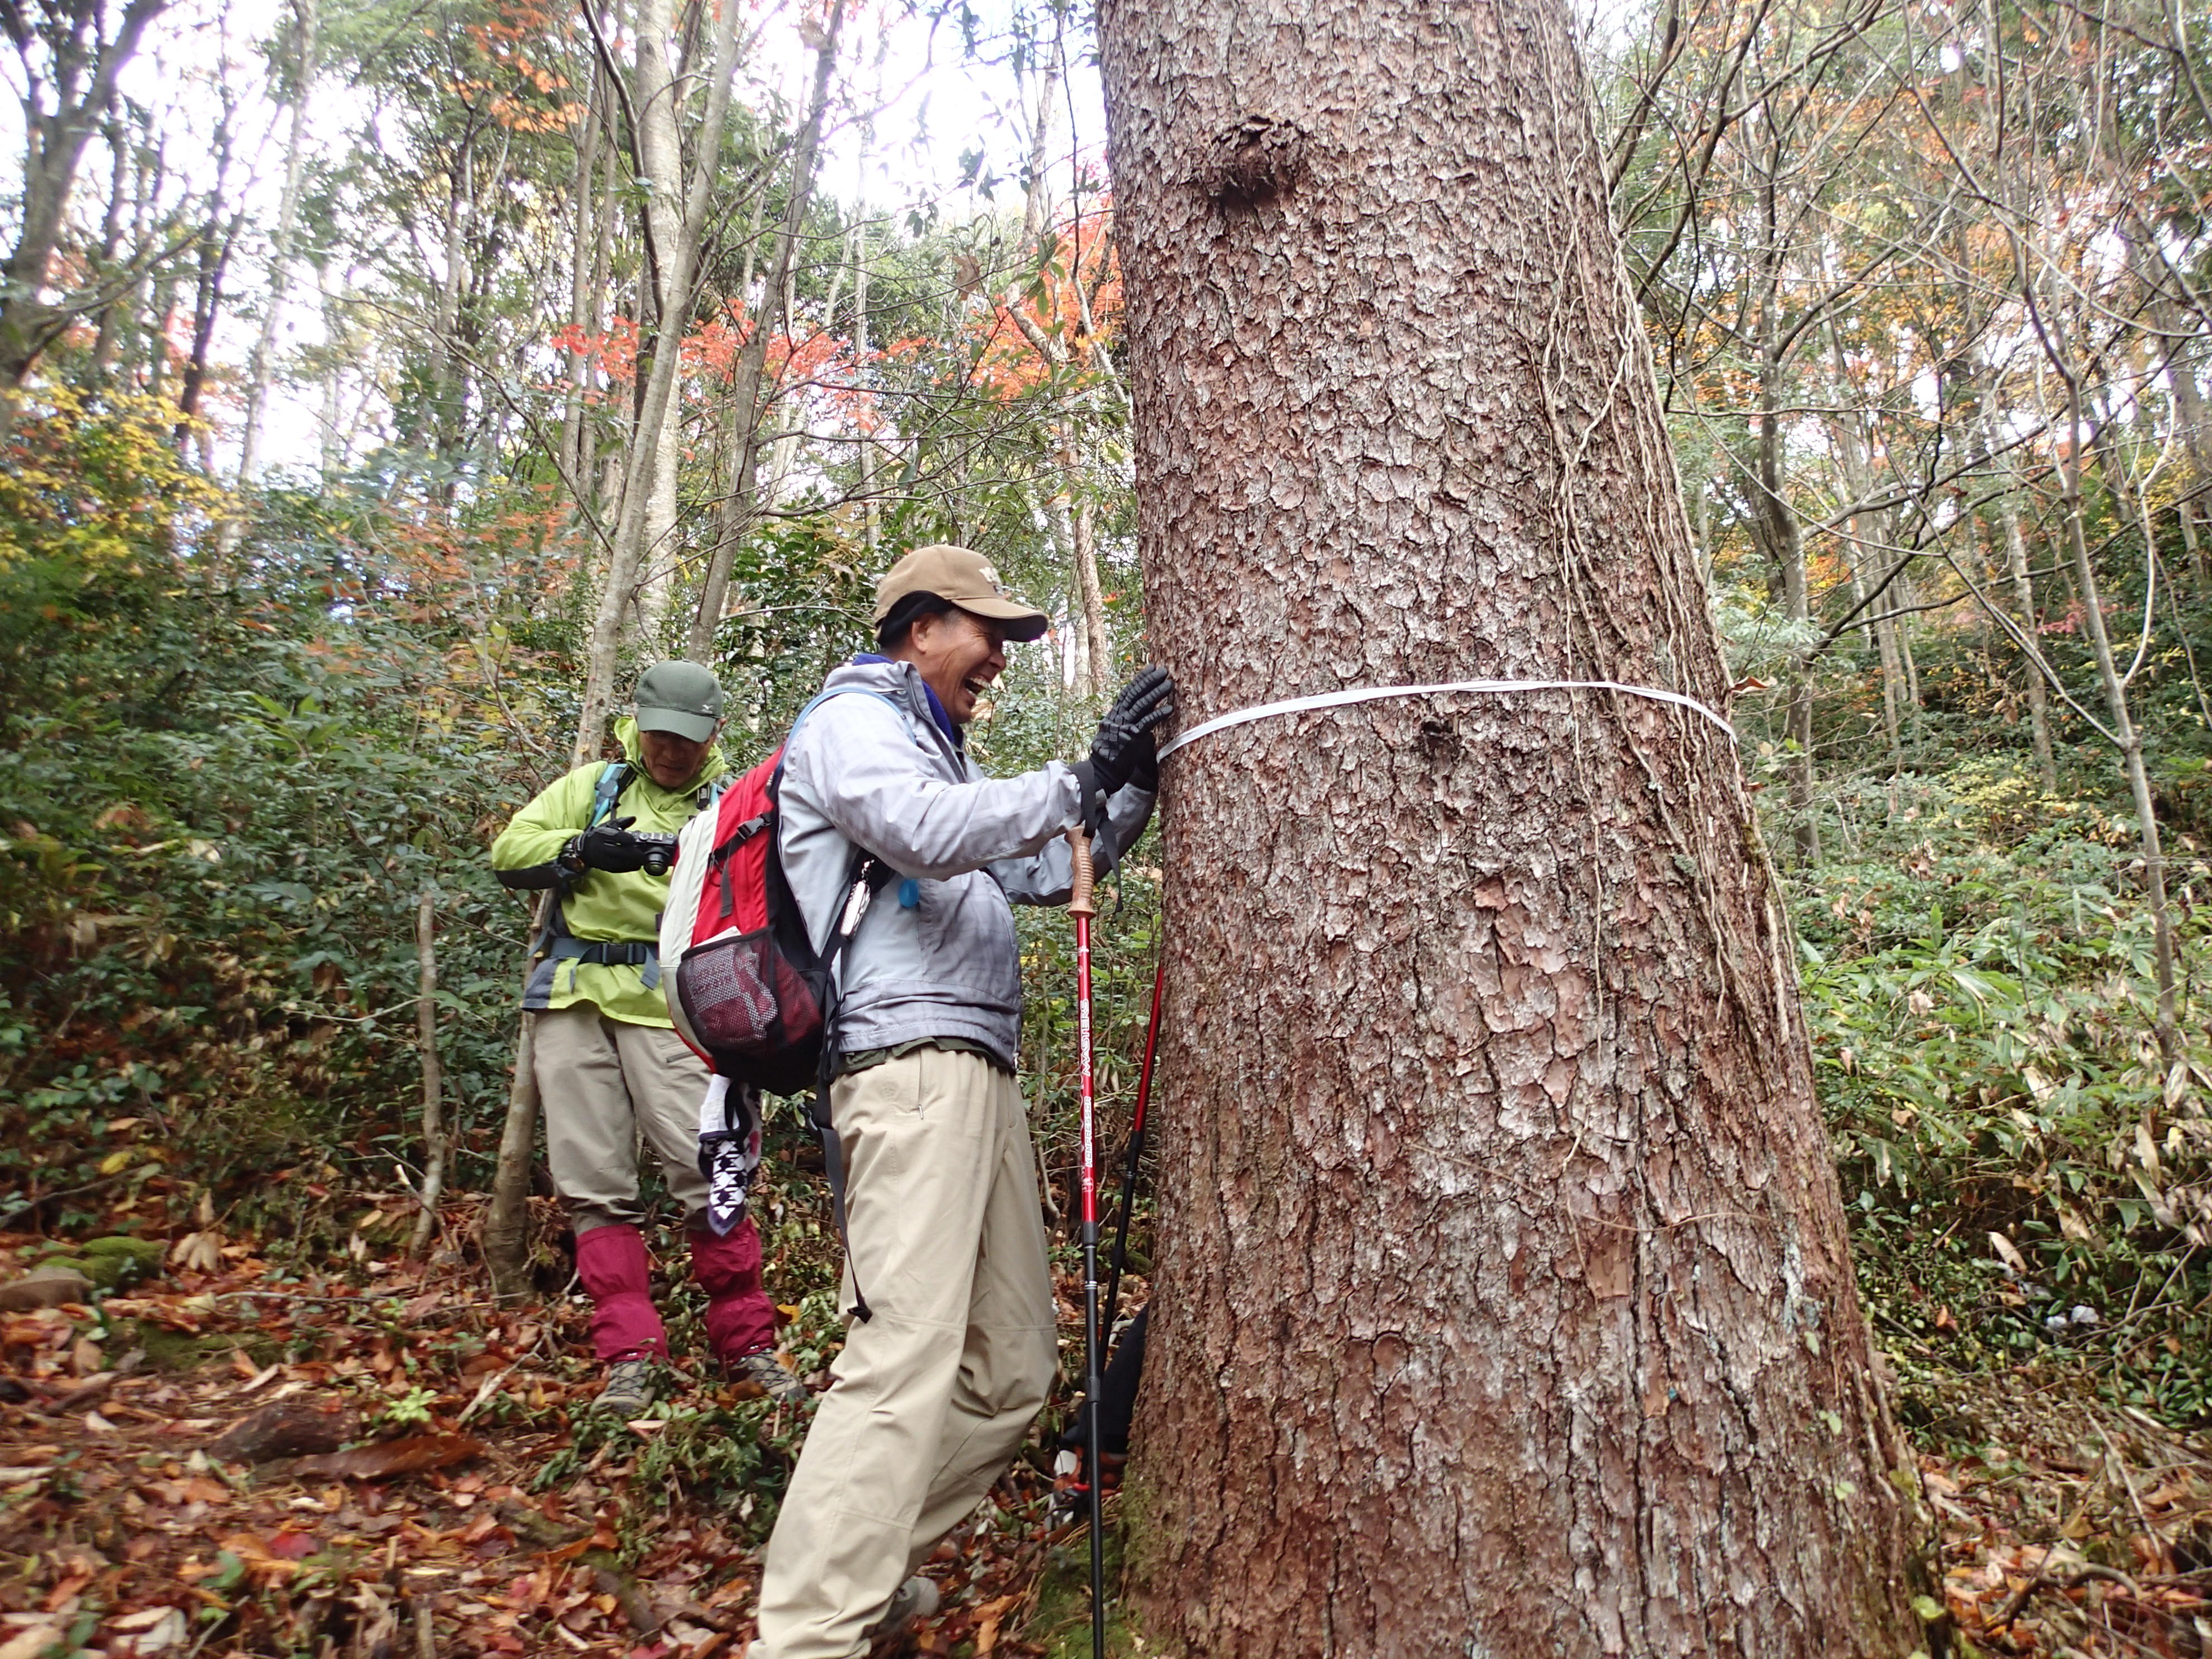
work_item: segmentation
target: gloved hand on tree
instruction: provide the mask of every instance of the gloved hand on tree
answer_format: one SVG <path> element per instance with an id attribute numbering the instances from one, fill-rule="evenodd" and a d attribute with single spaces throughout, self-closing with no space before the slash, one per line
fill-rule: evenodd
<path id="1" fill-rule="evenodd" d="M 1147 732 L 1142 736 L 1127 778 L 1129 785 L 1148 794 L 1158 794 L 1159 780 L 1158 741 L 1156 732 Z"/>
<path id="2" fill-rule="evenodd" d="M 593 826 L 569 840 L 563 848 L 558 861 L 563 869 L 577 876 L 590 869 L 621 873 L 639 871 L 646 863 L 646 849 L 629 829 L 636 821 L 632 816 Z"/>
<path id="3" fill-rule="evenodd" d="M 1095 793 L 1110 796 L 1143 772 L 1157 784 L 1157 744 L 1154 731 L 1174 714 L 1175 684 L 1164 670 L 1154 665 L 1145 669 L 1126 686 L 1102 720 L 1089 757 L 1074 768 L 1084 784 L 1086 800 Z"/>

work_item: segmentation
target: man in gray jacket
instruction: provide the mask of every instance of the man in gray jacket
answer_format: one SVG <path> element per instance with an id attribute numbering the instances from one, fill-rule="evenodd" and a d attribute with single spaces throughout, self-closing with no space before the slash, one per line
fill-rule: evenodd
<path id="1" fill-rule="evenodd" d="M 912 550 L 879 583 L 875 616 L 880 649 L 836 671 L 787 741 L 781 792 L 782 867 L 818 946 L 840 922 L 856 848 L 876 856 L 894 873 L 865 911 L 842 956 L 831 1113 L 848 1174 L 846 1305 L 863 1297 L 793 1477 L 767 1553 L 753 1659 L 848 1659 L 936 1606 L 935 1589 L 911 1573 L 987 1492 L 1018 1447 L 1056 1372 L 1056 1324 L 1032 1152 L 1016 1073 L 1021 1006 L 1020 963 L 1010 902 L 1064 903 L 1073 878 L 1066 830 L 1087 825 L 1102 872 L 1140 834 L 1150 816 L 1158 769 L 1152 730 L 1171 713 L 1172 685 L 1161 670 L 1147 669 L 1116 701 L 1088 758 L 999 781 L 981 778 L 965 751 L 964 729 L 1005 664 L 1006 642 L 1039 638 L 1048 619 L 1006 592 L 988 562 L 969 549 L 932 545 Z"/>

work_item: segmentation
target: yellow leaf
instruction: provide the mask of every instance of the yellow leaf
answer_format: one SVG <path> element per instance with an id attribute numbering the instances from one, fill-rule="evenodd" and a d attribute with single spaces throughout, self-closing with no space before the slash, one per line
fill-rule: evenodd
<path id="1" fill-rule="evenodd" d="M 129 1166 L 134 1156 L 132 1152 L 127 1149 L 110 1153 L 99 1165 L 100 1173 L 104 1176 L 111 1176 L 118 1173 Z"/>

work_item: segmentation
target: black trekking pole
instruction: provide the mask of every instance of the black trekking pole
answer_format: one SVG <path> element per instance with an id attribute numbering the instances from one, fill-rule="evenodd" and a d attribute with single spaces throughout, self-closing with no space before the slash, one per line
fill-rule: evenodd
<path id="1" fill-rule="evenodd" d="M 1079 1159 L 1081 1233 L 1085 1267 L 1085 1433 L 1094 1659 L 1106 1659 L 1098 1403 L 1101 1389 L 1101 1344 L 1098 1323 L 1098 1218 L 1093 1071 L 1091 966 L 1092 872 L 1088 837 L 1080 825 L 1068 830 L 1073 874 L 1069 909 L 1076 922 L 1077 1003 L 1080 1118 Z"/>
<path id="2" fill-rule="evenodd" d="M 1109 1346 L 1113 1339 L 1121 1279 L 1127 1266 L 1127 1251 L 1133 1206 L 1133 1194 L 1146 1138 L 1147 1110 L 1161 1018 L 1164 975 L 1164 951 L 1158 964 L 1131 1129 L 1124 1161 L 1115 1241 L 1101 1326 L 1102 1341 Z"/>

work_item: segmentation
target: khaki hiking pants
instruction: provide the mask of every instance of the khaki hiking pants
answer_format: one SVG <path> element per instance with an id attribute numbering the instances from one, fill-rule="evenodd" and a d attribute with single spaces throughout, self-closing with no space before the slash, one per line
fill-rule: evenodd
<path id="1" fill-rule="evenodd" d="M 641 1132 L 687 1217 L 703 1215 L 708 1188 L 697 1164 L 699 1108 L 709 1077 L 705 1065 L 672 1030 L 611 1019 L 586 1002 L 538 1014 L 534 1040 L 535 1070 L 546 1127 L 548 1155 L 554 1182 L 577 1234 L 614 1224 L 641 1225 L 645 1218 L 640 1200 L 635 1148 Z"/>
<path id="2" fill-rule="evenodd" d="M 1014 1455 L 1057 1370 L 1054 1310 L 1025 1110 L 1015 1081 L 976 1054 L 925 1048 L 837 1080 L 831 1103 L 848 1168 L 850 1260 L 843 1292 L 849 1308 L 854 1275 L 874 1316 L 852 1322 L 793 1476 L 767 1551 L 753 1659 L 855 1659 L 899 1585 L 976 1505 Z"/>

